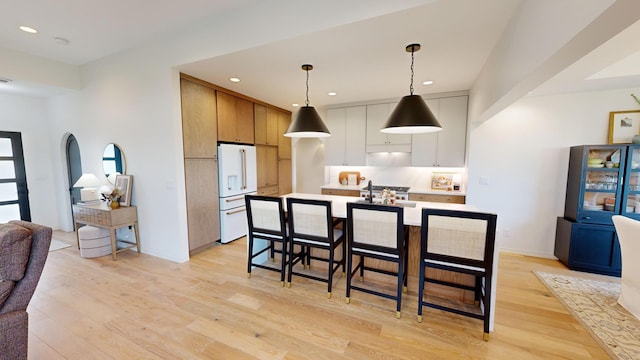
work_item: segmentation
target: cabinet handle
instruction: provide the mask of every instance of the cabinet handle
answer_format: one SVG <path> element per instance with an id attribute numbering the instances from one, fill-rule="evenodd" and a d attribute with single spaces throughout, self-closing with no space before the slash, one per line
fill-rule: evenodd
<path id="1" fill-rule="evenodd" d="M 231 198 L 224 200 L 227 202 L 231 202 L 239 200 L 243 200 L 245 198 L 243 197 L 237 197 L 235 198 Z"/>
<path id="2" fill-rule="evenodd" d="M 225 213 L 228 215 L 231 215 L 243 212 L 247 211 L 246 210 L 246 208 L 243 208 L 233 211 Z"/>

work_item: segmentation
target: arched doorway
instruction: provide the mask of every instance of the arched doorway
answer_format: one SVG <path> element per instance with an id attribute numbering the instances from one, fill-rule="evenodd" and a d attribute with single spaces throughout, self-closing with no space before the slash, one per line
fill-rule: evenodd
<path id="1" fill-rule="evenodd" d="M 81 199 L 80 189 L 72 187 L 82 175 L 82 167 L 79 147 L 76 138 L 72 135 L 68 135 L 65 148 L 66 152 L 69 192 L 71 207 Z"/>

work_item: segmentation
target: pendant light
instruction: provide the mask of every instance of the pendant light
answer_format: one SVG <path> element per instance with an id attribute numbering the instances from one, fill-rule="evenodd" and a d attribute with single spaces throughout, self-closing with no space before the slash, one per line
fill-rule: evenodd
<path id="1" fill-rule="evenodd" d="M 430 110 L 421 96 L 413 94 L 414 58 L 414 52 L 420 51 L 420 44 L 411 44 L 406 47 L 406 51 L 411 53 L 411 76 L 410 95 L 403 97 L 398 104 L 383 127 L 380 131 L 384 133 L 397 134 L 410 134 L 434 132 L 442 130 L 442 127 L 436 118 Z"/>
<path id="2" fill-rule="evenodd" d="M 308 138 L 323 137 L 327 137 L 331 136 L 330 132 L 318 114 L 314 107 L 309 106 L 309 99 L 308 95 L 309 89 L 309 71 L 313 69 L 312 65 L 306 64 L 301 66 L 306 73 L 306 97 L 305 106 L 300 107 L 294 119 L 283 136 L 289 137 L 303 137 Z"/>

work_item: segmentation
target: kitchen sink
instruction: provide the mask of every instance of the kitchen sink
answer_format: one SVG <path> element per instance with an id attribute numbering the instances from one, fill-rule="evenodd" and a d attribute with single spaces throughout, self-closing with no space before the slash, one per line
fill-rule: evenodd
<path id="1" fill-rule="evenodd" d="M 395 205 L 386 205 L 389 206 L 395 206 L 406 207 L 415 208 L 416 206 L 416 202 L 411 201 L 397 200 L 396 201 Z M 356 203 L 369 203 L 369 201 L 367 200 L 361 199 L 363 200 L 358 200 L 354 202 Z M 378 205 L 383 205 L 381 201 L 374 201 L 373 204 Z"/>

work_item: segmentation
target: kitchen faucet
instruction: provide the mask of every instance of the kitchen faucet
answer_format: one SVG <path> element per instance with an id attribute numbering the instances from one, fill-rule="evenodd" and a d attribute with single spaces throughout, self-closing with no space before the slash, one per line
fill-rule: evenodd
<path id="1" fill-rule="evenodd" d="M 373 192 L 372 186 L 373 188 L 372 182 L 370 179 L 368 182 L 369 199 L 369 203 L 373 203 L 372 190 Z"/>

